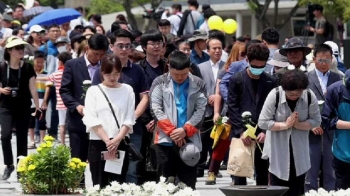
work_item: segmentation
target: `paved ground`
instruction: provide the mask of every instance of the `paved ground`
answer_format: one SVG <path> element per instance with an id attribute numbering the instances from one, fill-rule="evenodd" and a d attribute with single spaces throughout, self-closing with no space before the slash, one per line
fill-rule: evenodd
<path id="1" fill-rule="evenodd" d="M 227 175 L 225 171 L 221 171 L 223 175 L 223 178 L 218 178 L 217 180 L 217 184 L 215 185 L 210 185 L 212 186 L 205 185 L 206 176 L 202 178 L 198 178 L 197 187 L 201 194 L 201 196 L 224 196 L 224 194 L 217 188 L 228 186 L 231 182 L 231 178 Z M 9 180 L 7 181 L 0 181 L 0 195 L 3 196 L 20 195 L 21 191 L 20 185 L 17 181 L 16 175 L 15 173 L 17 172 L 13 172 Z M 1 175 L 4 169 L 3 160 L 2 150 L 0 150 L 0 175 Z M 90 175 L 91 175 L 89 169 L 87 168 L 86 174 L 87 178 L 85 179 L 88 179 L 87 186 L 88 187 L 92 186 L 92 183 Z M 14 137 L 13 136 L 12 143 L 13 152 L 16 152 L 16 146 L 15 144 L 16 138 Z M 256 183 L 252 180 L 248 179 L 248 184 L 253 184 Z M 29 153 L 33 153 L 36 151 L 34 150 L 29 150 Z M 16 156 L 15 153 L 14 156 Z"/>

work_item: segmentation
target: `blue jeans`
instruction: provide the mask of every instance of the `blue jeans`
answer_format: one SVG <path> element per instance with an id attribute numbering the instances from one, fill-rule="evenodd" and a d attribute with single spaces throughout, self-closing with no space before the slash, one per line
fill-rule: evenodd
<path id="1" fill-rule="evenodd" d="M 139 177 L 140 179 L 140 174 L 137 168 L 138 168 L 138 163 L 139 165 L 140 161 L 135 162 L 131 162 L 130 160 L 126 178 L 126 183 L 133 183 L 137 185 L 139 185 L 140 182 Z M 141 149 L 142 141 L 142 131 L 141 133 L 135 130 L 136 124 L 134 127 L 134 133 L 130 135 L 130 143 L 133 143 L 138 149 L 139 150 Z"/>

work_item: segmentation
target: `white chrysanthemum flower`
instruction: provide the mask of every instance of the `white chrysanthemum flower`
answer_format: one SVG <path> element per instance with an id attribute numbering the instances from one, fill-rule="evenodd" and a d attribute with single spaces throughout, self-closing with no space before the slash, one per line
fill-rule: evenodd
<path id="1" fill-rule="evenodd" d="M 24 57 L 22 58 L 28 59 L 29 57 L 29 55 L 24 55 Z"/>
<path id="2" fill-rule="evenodd" d="M 119 192 L 122 190 L 122 185 L 119 183 L 115 181 L 114 181 L 112 182 L 111 183 L 111 188 L 114 190 L 112 191 Z"/>
<path id="3" fill-rule="evenodd" d="M 91 80 L 84 80 L 83 83 L 85 85 L 91 85 L 92 84 Z"/>
<path id="4" fill-rule="evenodd" d="M 159 182 L 161 183 L 165 183 L 166 179 L 165 177 L 161 176 Z"/>
<path id="5" fill-rule="evenodd" d="M 35 60 L 34 59 L 34 56 L 29 56 L 28 60 L 29 59 L 31 61 Z"/>
<path id="6" fill-rule="evenodd" d="M 223 116 L 225 117 L 222 117 L 222 123 L 224 123 L 224 124 L 228 122 L 229 118 L 227 116 Z"/>
<path id="7" fill-rule="evenodd" d="M 252 112 L 246 111 L 242 113 L 242 117 L 244 118 L 248 116 L 249 116 L 253 115 L 250 113 Z"/>
<path id="8" fill-rule="evenodd" d="M 290 70 L 295 70 L 295 66 L 291 64 L 287 66 L 287 69 Z"/>
<path id="9" fill-rule="evenodd" d="M 306 70 L 305 66 L 301 65 L 299 68 L 299 70 L 305 72 Z"/>
<path id="10" fill-rule="evenodd" d="M 157 186 L 156 182 L 151 181 L 149 182 L 144 183 L 142 187 L 145 192 L 149 193 L 153 192 L 156 188 Z"/>
<path id="11" fill-rule="evenodd" d="M 320 100 L 318 101 L 318 105 L 323 105 L 325 102 L 326 101 Z"/>

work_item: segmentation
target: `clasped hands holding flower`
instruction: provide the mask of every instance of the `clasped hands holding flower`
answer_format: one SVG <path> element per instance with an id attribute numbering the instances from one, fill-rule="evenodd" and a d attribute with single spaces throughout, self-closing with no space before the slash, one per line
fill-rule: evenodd
<path id="1" fill-rule="evenodd" d="M 122 138 L 121 138 L 117 136 L 118 137 L 114 137 L 112 140 L 108 140 L 104 141 L 106 145 L 108 151 L 111 156 L 117 158 L 116 156 L 119 145 L 122 140 Z"/>

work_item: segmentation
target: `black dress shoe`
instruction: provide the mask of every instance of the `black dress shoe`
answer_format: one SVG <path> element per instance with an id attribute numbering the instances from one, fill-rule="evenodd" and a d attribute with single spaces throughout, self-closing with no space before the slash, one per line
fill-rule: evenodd
<path id="1" fill-rule="evenodd" d="M 218 174 L 215 176 L 218 178 L 222 178 L 223 177 L 221 173 L 219 171 Z"/>
<path id="2" fill-rule="evenodd" d="M 2 176 L 2 180 L 8 180 L 10 178 L 11 174 L 14 170 L 14 166 L 12 165 L 10 166 L 8 166 L 6 167 Z"/>
<path id="3" fill-rule="evenodd" d="M 204 169 L 197 169 L 197 177 L 204 177 Z"/>
<path id="4" fill-rule="evenodd" d="M 220 170 L 227 170 L 227 163 L 223 163 L 220 167 Z"/>

